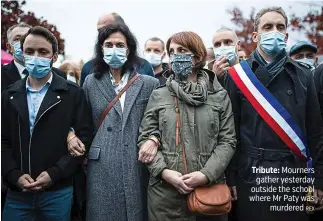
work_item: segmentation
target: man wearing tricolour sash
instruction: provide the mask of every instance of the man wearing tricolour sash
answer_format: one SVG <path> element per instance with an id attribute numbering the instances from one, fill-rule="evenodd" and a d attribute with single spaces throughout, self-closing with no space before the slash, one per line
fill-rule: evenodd
<path id="1" fill-rule="evenodd" d="M 237 218 L 241 221 L 308 221 L 308 213 L 315 209 L 323 206 L 323 124 L 312 74 L 300 66 L 287 55 L 285 48 L 288 37 L 287 28 L 288 19 L 281 7 L 272 7 L 261 10 L 255 17 L 254 32 L 252 36 L 253 41 L 257 43 L 257 49 L 253 52 L 248 60 L 240 63 L 229 69 L 230 76 L 227 87 L 232 102 L 235 119 L 238 144 L 235 156 L 229 167 L 228 183 L 232 186 L 236 186 L 237 192 Z"/>

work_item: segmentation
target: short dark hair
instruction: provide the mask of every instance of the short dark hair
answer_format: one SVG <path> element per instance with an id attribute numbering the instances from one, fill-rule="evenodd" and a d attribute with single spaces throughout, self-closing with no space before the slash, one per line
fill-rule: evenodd
<path id="1" fill-rule="evenodd" d="M 162 44 L 162 48 L 163 52 L 165 49 L 165 45 L 164 40 L 163 42 L 160 38 L 156 37 L 153 37 L 149 39 L 145 42 L 145 46 L 146 45 L 148 41 L 160 41 Z"/>
<path id="2" fill-rule="evenodd" d="M 23 50 L 23 45 L 27 36 L 30 35 L 36 35 L 44 37 L 46 40 L 52 44 L 53 55 L 58 52 L 58 43 L 56 37 L 47 29 L 43 27 L 39 26 L 34 26 L 36 27 L 31 28 L 26 34 L 21 37 L 20 41 L 21 45 L 21 49 Z"/>
<path id="3" fill-rule="evenodd" d="M 110 35 L 114 33 L 119 32 L 125 36 L 129 52 L 127 59 L 125 63 L 122 68 L 122 72 L 123 74 L 125 70 L 133 71 L 135 66 L 141 63 L 140 62 L 138 55 L 137 46 L 137 41 L 135 37 L 131 32 L 127 25 L 119 23 L 114 23 L 116 24 L 111 24 L 104 27 L 99 30 L 99 32 L 97 42 L 95 46 L 94 67 L 94 73 L 96 78 L 99 79 L 103 76 L 103 74 L 107 71 L 109 67 L 105 62 L 103 58 L 104 58 L 102 47 L 102 46 L 104 42 Z"/>
<path id="4" fill-rule="evenodd" d="M 287 29 L 288 19 L 284 10 L 280 7 L 276 6 L 271 6 L 273 7 L 264 8 L 262 9 L 256 14 L 254 22 L 254 31 L 257 32 L 258 32 L 258 27 L 260 22 L 260 18 L 265 14 L 269 12 L 276 12 L 283 16 L 284 17 L 286 29 Z"/>

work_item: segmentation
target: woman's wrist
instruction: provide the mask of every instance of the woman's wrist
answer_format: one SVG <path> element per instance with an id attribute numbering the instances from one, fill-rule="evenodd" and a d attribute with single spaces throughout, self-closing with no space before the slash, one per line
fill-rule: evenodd
<path id="1" fill-rule="evenodd" d="M 158 149 L 160 147 L 160 143 L 159 139 L 155 136 L 154 135 L 150 135 L 148 138 L 148 140 L 152 140 L 157 146 Z"/>

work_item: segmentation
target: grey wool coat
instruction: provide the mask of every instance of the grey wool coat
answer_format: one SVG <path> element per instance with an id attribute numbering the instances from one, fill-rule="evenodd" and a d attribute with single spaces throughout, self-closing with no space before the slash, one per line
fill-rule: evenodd
<path id="1" fill-rule="evenodd" d="M 138 161 L 138 151 L 137 143 L 139 128 L 145 109 L 151 93 L 159 84 L 158 80 L 148 76 L 142 75 L 127 89 L 126 94 L 123 112 L 119 101 L 114 105 L 98 130 L 93 141 L 88 154 L 87 183 L 87 215 L 86 219 L 89 221 L 142 221 L 147 219 L 147 196 L 148 172 L 143 164 Z M 96 128 L 98 127 L 100 115 L 105 109 L 108 103 L 117 95 L 114 90 L 111 81 L 110 76 L 107 72 L 101 79 L 96 79 L 93 73 L 87 77 L 83 86 L 88 102 L 91 106 L 93 119 Z M 136 73 L 134 72 L 129 75 L 129 81 Z"/>

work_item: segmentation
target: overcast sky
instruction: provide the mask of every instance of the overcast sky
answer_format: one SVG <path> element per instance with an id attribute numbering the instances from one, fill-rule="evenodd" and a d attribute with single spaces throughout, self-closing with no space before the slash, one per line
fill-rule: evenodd
<path id="1" fill-rule="evenodd" d="M 208 48 L 212 45 L 212 36 L 216 30 L 222 27 L 234 27 L 230 20 L 230 15 L 227 13 L 227 9 L 237 6 L 244 11 L 244 15 L 249 15 L 252 7 L 256 7 L 256 11 L 264 7 L 276 5 L 281 6 L 289 16 L 293 12 L 299 15 L 303 15 L 310 10 L 310 6 L 298 3 L 300 1 L 292 1 L 284 0 L 276 1 L 272 0 L 252 1 L 238 1 L 226 0 L 222 1 L 190 0 L 186 1 L 182 0 L 134 0 L 130 1 L 120 0 L 57 0 L 53 1 L 45 0 L 27 0 L 26 4 L 23 8 L 24 11 L 31 11 L 35 13 L 37 17 L 43 16 L 48 22 L 56 25 L 62 36 L 65 40 L 65 51 L 68 58 L 77 61 L 81 59 L 85 61 L 89 60 L 93 55 L 93 50 L 97 35 L 96 24 L 98 17 L 105 13 L 112 12 L 116 12 L 120 14 L 136 37 L 140 47 L 140 52 L 142 52 L 144 43 L 148 38 L 156 36 L 166 41 L 173 34 L 180 31 L 193 31 L 200 35 Z M 293 33 L 290 37 L 288 44 L 290 45 L 303 38 L 301 35 Z M 323 1 L 302 1 L 305 2 L 315 2 L 322 5 Z"/>

